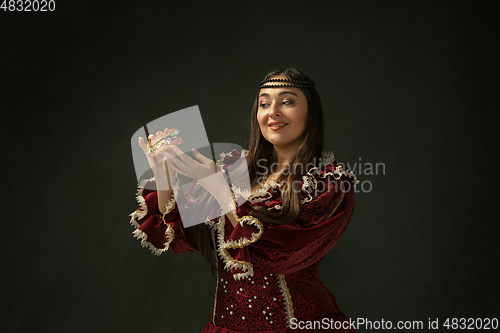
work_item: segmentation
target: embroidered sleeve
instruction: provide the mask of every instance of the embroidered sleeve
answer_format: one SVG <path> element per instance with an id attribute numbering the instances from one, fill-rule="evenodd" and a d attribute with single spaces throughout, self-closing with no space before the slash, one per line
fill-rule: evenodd
<path id="1" fill-rule="evenodd" d="M 139 183 L 136 197 L 140 207 L 131 214 L 130 224 L 136 228 L 133 234 L 141 242 L 142 247 L 149 247 L 153 254 L 160 255 L 169 249 L 175 253 L 197 251 L 195 243 L 187 231 L 183 228 L 179 210 L 175 198 L 173 198 L 167 203 L 165 215 L 161 213 L 158 208 L 158 202 L 154 178 L 143 180 Z M 174 197 L 185 196 L 177 180 L 174 191 Z M 152 183 L 147 185 L 148 181 Z"/>
<path id="2" fill-rule="evenodd" d="M 343 167 L 345 166 L 333 163 L 311 168 L 303 178 L 301 184 L 301 188 L 303 196 L 303 205 L 301 216 L 301 222 L 302 226 L 309 226 L 321 223 L 334 215 L 342 202 L 346 193 L 354 193 L 354 189 L 358 181 L 354 173 L 349 170 Z"/>
<path id="3" fill-rule="evenodd" d="M 356 182 L 355 176 L 340 165 L 333 164 L 325 167 L 311 169 L 303 178 L 302 189 L 304 196 L 302 211 L 297 223 L 286 225 L 275 225 L 267 228 L 259 242 L 253 245 L 252 260 L 279 274 L 289 274 L 303 269 L 323 258 L 326 254 L 337 242 L 346 229 L 351 219 L 354 206 L 354 186 Z"/>
<path id="4" fill-rule="evenodd" d="M 217 254 L 223 261 L 224 267 L 227 271 L 232 273 L 234 279 L 239 280 L 253 275 L 253 266 L 250 259 L 249 246 L 259 240 L 264 230 L 261 222 L 256 218 L 249 214 L 252 208 L 246 200 L 251 193 L 247 190 L 243 190 L 238 185 L 238 170 L 246 166 L 245 156 L 248 151 L 244 150 L 241 152 L 234 150 L 228 153 L 223 153 L 217 163 L 220 170 L 225 173 L 229 172 L 236 177 L 230 177 L 232 182 L 232 190 L 236 197 L 228 201 L 228 205 L 231 211 L 232 216 L 238 223 L 233 227 L 226 215 L 220 215 L 212 220 L 206 222 L 214 229 L 217 236 Z"/>
<path id="5" fill-rule="evenodd" d="M 253 266 L 251 262 L 248 247 L 249 246 L 259 240 L 262 235 L 264 229 L 262 223 L 256 218 L 248 214 L 248 205 L 238 206 L 235 199 L 229 205 L 232 210 L 231 213 L 238 223 L 233 227 L 225 215 L 219 217 L 217 222 L 213 225 L 217 233 L 218 237 L 217 241 L 218 247 L 217 251 L 219 256 L 224 262 L 224 268 L 228 271 L 232 273 L 235 280 L 239 280 L 253 275 Z"/>

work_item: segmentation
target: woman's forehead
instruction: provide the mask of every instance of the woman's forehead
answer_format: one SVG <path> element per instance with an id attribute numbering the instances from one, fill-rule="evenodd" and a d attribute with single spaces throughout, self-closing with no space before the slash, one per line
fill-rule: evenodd
<path id="1" fill-rule="evenodd" d="M 289 95 L 296 96 L 300 98 L 302 97 L 305 98 L 305 96 L 302 91 L 298 88 L 291 87 L 271 88 L 266 88 L 264 87 L 260 89 L 259 94 L 259 98 L 264 97 L 280 97 L 285 95 Z"/>

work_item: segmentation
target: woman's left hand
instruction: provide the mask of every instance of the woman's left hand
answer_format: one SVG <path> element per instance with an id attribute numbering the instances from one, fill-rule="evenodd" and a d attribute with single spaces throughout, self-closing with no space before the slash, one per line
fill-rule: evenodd
<path id="1" fill-rule="evenodd" d="M 168 163 L 170 163 L 176 172 L 180 174 L 194 179 L 215 197 L 219 197 L 225 191 L 221 191 L 222 185 L 228 186 L 222 173 L 223 172 L 218 172 L 217 166 L 215 162 L 204 156 L 196 150 L 192 149 L 194 157 L 199 161 L 197 161 L 191 158 L 176 146 L 170 146 L 169 149 L 164 152 L 168 159 Z"/>

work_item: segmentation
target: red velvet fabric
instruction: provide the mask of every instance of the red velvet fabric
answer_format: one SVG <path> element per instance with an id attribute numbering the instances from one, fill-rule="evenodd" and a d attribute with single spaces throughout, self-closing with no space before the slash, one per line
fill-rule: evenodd
<path id="1" fill-rule="evenodd" d="M 291 319 L 302 321 L 329 319 L 339 321 L 349 320 L 338 308 L 334 297 L 318 278 L 317 269 L 319 262 L 335 244 L 346 229 L 350 221 L 354 206 L 354 176 L 334 162 L 321 168 L 312 168 L 303 179 L 303 199 L 311 199 L 304 204 L 300 217 L 287 225 L 264 224 L 259 221 L 254 223 L 246 221 L 233 227 L 227 218 L 219 222 L 215 217 L 210 223 L 217 251 L 218 281 L 211 318 L 201 333 L 232 333 L 253 332 L 276 333 L 301 332 L 355 332 L 355 330 L 291 330 Z M 165 216 L 165 224 L 161 219 L 157 206 L 156 191 L 144 189 L 138 193 L 145 200 L 142 209 L 148 212 L 137 216 L 138 229 L 147 234 L 147 241 L 160 250 L 168 247 L 173 253 L 196 251 L 196 245 L 189 234 L 189 228 L 182 229 L 178 206 Z M 271 208 L 281 204 L 279 187 L 268 189 L 269 197 L 263 200 L 249 200 L 237 208 L 237 215 L 241 218 L 249 215 L 255 205 Z M 225 167 L 239 158 L 240 153 L 234 150 L 231 155 L 226 155 L 223 161 Z M 181 189 L 178 194 L 186 197 L 190 203 L 191 190 L 184 194 Z M 169 225 L 175 237 L 169 232 Z"/>

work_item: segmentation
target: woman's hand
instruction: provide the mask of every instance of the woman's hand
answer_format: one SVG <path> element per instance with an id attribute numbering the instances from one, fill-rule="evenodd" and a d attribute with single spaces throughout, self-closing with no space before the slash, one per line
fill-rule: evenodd
<path id="1" fill-rule="evenodd" d="M 232 196 L 223 174 L 218 169 L 216 163 L 203 155 L 196 150 L 192 149 L 193 154 L 197 161 L 188 156 L 176 146 L 172 146 L 164 153 L 168 158 L 169 163 L 176 172 L 182 175 L 195 179 L 206 190 L 211 193 L 222 206 L 224 211 L 226 211 L 226 207 Z"/>
<path id="2" fill-rule="evenodd" d="M 163 153 L 165 152 L 160 152 L 154 156 L 148 153 L 149 146 L 142 137 L 139 137 L 138 143 L 141 148 L 144 152 L 149 163 L 150 167 L 154 174 L 156 181 L 157 185 L 157 189 L 162 190 L 171 190 L 172 188 L 169 184 L 169 179 L 171 184 L 175 184 L 175 172 L 170 164 L 171 163 L 167 163 L 168 157 Z M 158 131 L 156 135 L 150 134 L 148 138 L 150 141 L 154 140 L 156 136 L 160 135 L 162 132 Z M 164 132 L 168 131 L 167 127 Z"/>
<path id="3" fill-rule="evenodd" d="M 193 154 L 198 161 L 196 161 L 184 153 L 182 150 L 175 146 L 171 146 L 165 153 L 169 162 L 169 163 L 176 172 L 180 174 L 194 179 L 200 182 L 205 178 L 213 175 L 218 171 L 215 162 L 204 156 L 193 148 L 192 150 Z"/>

